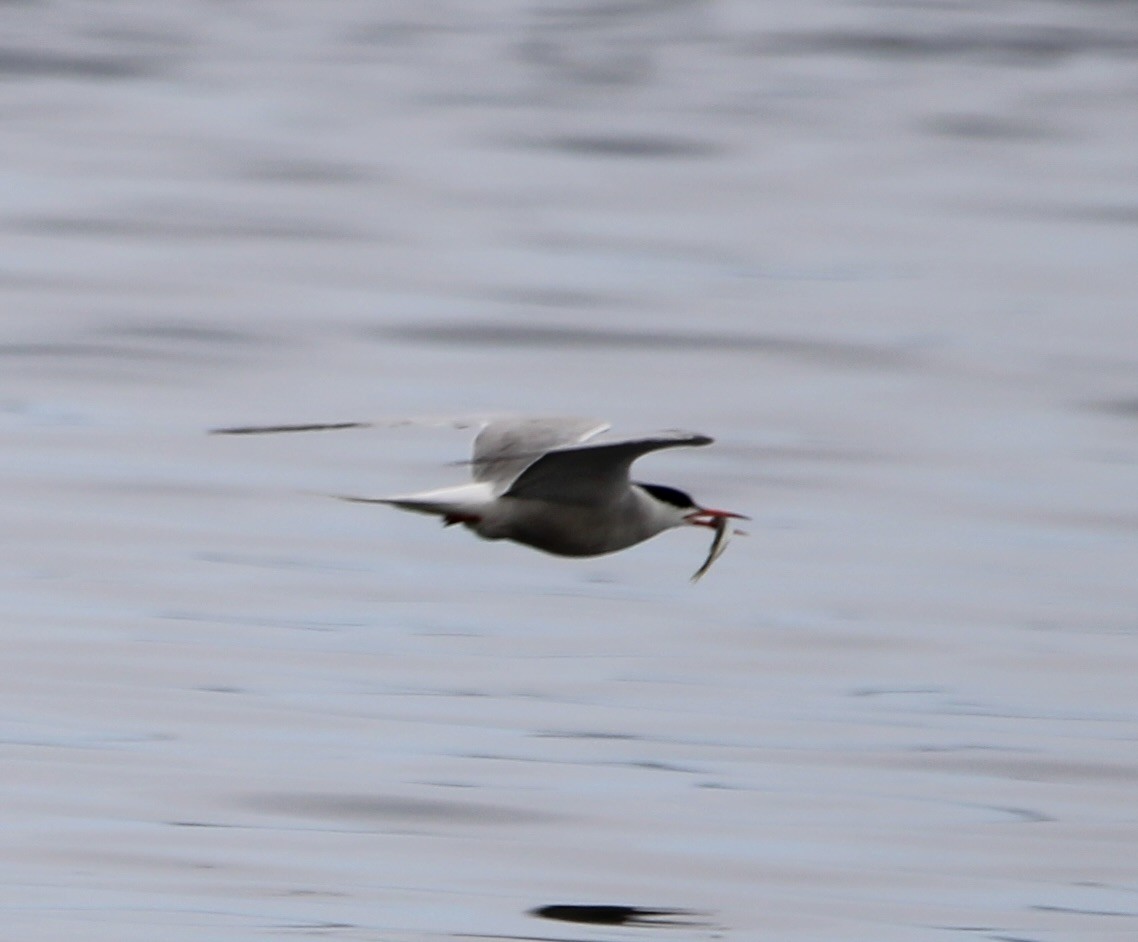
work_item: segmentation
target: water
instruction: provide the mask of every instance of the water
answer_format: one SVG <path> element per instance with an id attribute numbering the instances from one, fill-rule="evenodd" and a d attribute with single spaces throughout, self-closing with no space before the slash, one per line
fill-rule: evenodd
<path id="1" fill-rule="evenodd" d="M 1135 272 L 1138 17 L 1122 4 L 364 3 L 118 3 L 7 4 L 0 63 L 4 167 L 0 172 L 0 424 L 4 438 L 2 782 L 4 931 L 22 939 L 438 939 L 1125 940 L 1138 930 L 1136 604 Z M 707 550 L 699 534 L 677 532 L 599 561 L 563 561 L 320 494 L 381 494 L 461 480 L 469 435 L 430 427 L 236 439 L 206 436 L 210 426 L 482 411 L 596 414 L 628 432 L 683 426 L 715 435 L 713 448 L 653 455 L 637 471 L 756 518 L 698 587 L 686 581 Z M 571 903 L 679 910 L 686 925 L 578 925 L 531 914 Z"/>

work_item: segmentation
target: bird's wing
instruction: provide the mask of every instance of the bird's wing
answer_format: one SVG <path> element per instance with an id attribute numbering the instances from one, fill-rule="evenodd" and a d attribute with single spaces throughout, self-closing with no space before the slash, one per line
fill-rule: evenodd
<path id="1" fill-rule="evenodd" d="M 532 462 L 517 478 L 503 496 L 540 500 L 569 504 L 596 504 L 605 502 L 629 486 L 629 467 L 638 458 L 653 451 L 674 447 L 707 445 L 714 441 L 710 437 L 692 432 L 670 431 L 643 438 L 554 449 Z"/>
<path id="2" fill-rule="evenodd" d="M 283 424 L 217 427 L 210 430 L 211 434 L 260 434 L 370 428 L 394 428 L 408 426 L 433 427 L 450 427 L 458 429 L 480 428 L 500 418 L 500 414 L 472 414 L 468 415 L 413 416 L 405 417 L 393 416 L 360 421 L 346 421 L 322 423 Z"/>
<path id="3" fill-rule="evenodd" d="M 473 448 L 472 474 L 475 481 L 490 482 L 498 493 L 505 491 L 525 470 L 552 450 L 581 442 L 609 428 L 608 423 L 593 419 L 573 417 L 515 417 L 495 420 L 486 425 L 476 437 Z"/>

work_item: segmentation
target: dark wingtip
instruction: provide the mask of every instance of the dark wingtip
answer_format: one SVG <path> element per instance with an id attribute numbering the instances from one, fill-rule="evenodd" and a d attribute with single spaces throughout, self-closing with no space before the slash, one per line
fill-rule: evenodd
<path id="1" fill-rule="evenodd" d="M 714 439 L 707 435 L 683 429 L 668 429 L 665 433 L 674 437 L 685 445 L 696 446 L 705 446 L 713 443 Z"/>
<path id="2" fill-rule="evenodd" d="M 361 422 L 340 422 L 338 423 L 316 423 L 287 425 L 219 427 L 208 430 L 208 434 L 242 435 L 335 430 L 368 427 L 369 423 Z"/>

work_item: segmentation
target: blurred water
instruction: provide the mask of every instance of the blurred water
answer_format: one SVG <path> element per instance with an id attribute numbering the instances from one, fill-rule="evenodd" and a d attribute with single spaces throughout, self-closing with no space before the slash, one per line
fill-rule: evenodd
<path id="1" fill-rule="evenodd" d="M 0 62 L 0 420 L 4 490 L 3 887 L 6 932 L 23 940 L 320 937 L 351 939 L 543 938 L 1124 940 L 1138 931 L 1136 618 L 1138 348 L 1134 323 L 1138 137 L 1138 15 L 1131 4 L 754 4 L 743 2 L 236 3 L 29 2 L 4 4 Z M 205 436 L 211 426 L 489 410 L 601 415 L 626 432 L 686 426 L 717 436 L 713 449 L 651 456 L 637 471 L 757 519 L 697 588 L 686 581 L 707 548 L 695 533 L 672 533 L 615 557 L 574 563 L 436 528 L 423 519 L 320 500 L 318 493 L 386 493 L 461 480 L 468 435 L 418 427 L 241 440 Z M 576 925 L 531 914 L 554 903 L 683 910 L 685 925 Z"/>

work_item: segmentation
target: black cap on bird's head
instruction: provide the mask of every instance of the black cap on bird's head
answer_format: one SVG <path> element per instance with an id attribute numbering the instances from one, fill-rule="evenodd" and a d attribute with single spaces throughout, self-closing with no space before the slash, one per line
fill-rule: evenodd
<path id="1" fill-rule="evenodd" d="M 662 503 L 670 505 L 678 510 L 684 512 L 683 523 L 715 528 L 723 518 L 751 519 L 744 515 L 727 511 L 702 507 L 696 503 L 690 495 L 676 488 L 662 485 L 637 483 L 637 486 Z"/>
<path id="2" fill-rule="evenodd" d="M 667 486 L 654 484 L 645 484 L 641 483 L 637 485 L 657 500 L 680 509 L 696 509 L 697 506 L 691 496 L 681 490 Z"/>

